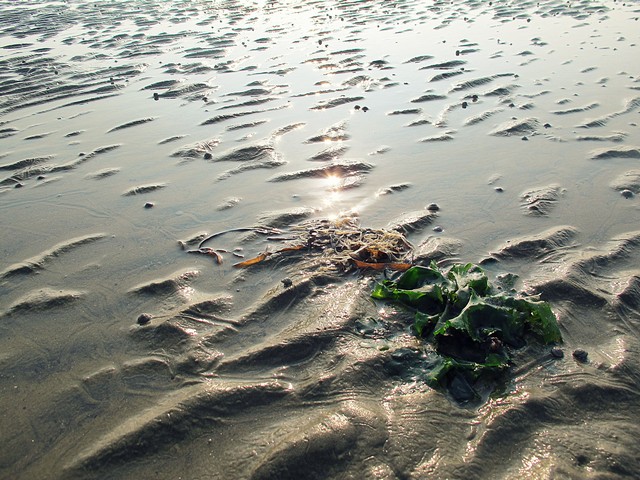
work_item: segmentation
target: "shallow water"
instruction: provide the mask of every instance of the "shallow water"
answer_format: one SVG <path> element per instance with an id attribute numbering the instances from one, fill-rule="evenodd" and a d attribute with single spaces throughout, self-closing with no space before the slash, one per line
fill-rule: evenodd
<path id="1" fill-rule="evenodd" d="M 0 203 L 2 210 L 0 237 L 0 408 L 3 434 L 0 468 L 2 478 L 230 478 L 426 478 L 631 478 L 638 469 L 638 330 L 640 289 L 638 212 L 640 139 L 639 5 L 634 2 L 330 2 L 148 2 L 0 2 Z M 510 386 L 481 405 L 462 406 L 396 367 L 394 353 L 421 347 L 393 307 L 373 304 L 368 298 L 373 276 L 353 272 L 327 278 L 293 260 L 276 260 L 239 271 L 230 252 L 219 266 L 211 257 L 187 254 L 178 244 L 199 234 L 262 224 L 288 227 L 305 219 L 358 215 L 363 228 L 384 228 L 406 213 L 423 212 L 431 202 L 441 207 L 434 222 L 407 236 L 416 247 L 427 240 L 452 246 L 440 261 L 484 262 L 491 276 L 511 271 L 522 276 L 518 287 L 539 293 L 555 308 L 565 340 L 563 360 L 550 360 L 547 352 L 529 349 L 516 359 Z M 273 246 L 263 236 L 223 235 L 209 245 L 250 258 Z M 384 323 L 382 334 L 371 338 L 355 327 L 365 317 Z M 589 363 L 575 362 L 570 353 L 577 347 L 589 351 Z M 135 323 L 143 311 L 154 315 L 149 326 Z M 285 276 L 294 279 L 292 290 L 280 284 Z"/>

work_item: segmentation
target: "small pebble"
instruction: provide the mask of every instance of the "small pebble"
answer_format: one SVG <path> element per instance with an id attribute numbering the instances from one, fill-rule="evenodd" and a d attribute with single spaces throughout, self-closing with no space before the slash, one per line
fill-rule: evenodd
<path id="1" fill-rule="evenodd" d="M 547 123 L 545 123 L 544 126 L 544 128 L 551 128 L 551 124 Z"/>
<path id="2" fill-rule="evenodd" d="M 154 203 L 150 202 L 146 202 L 144 205 L 145 210 L 146 209 L 149 209 L 154 207 Z"/>
<path id="3" fill-rule="evenodd" d="M 523 136 L 522 139 L 523 141 L 527 141 L 529 140 L 527 136 Z"/>
<path id="4" fill-rule="evenodd" d="M 625 198 L 631 198 L 635 195 L 634 194 L 631 190 L 627 189 L 625 189 L 621 191 L 621 195 Z"/>
<path id="5" fill-rule="evenodd" d="M 504 191 L 505 190 L 501 187 L 495 187 L 495 191 L 497 192 L 501 192 L 500 193 Z"/>
<path id="6" fill-rule="evenodd" d="M 365 112 L 366 112 L 370 109 L 368 107 L 364 106 L 363 108 L 362 106 L 362 111 Z"/>
<path id="7" fill-rule="evenodd" d="M 204 159 L 207 160 L 213 159 L 212 158 L 212 154 L 210 152 L 206 152 L 204 155 Z"/>
<path id="8" fill-rule="evenodd" d="M 24 185 L 20 183 L 16 183 L 14 186 L 14 188 L 22 188 L 23 186 Z"/>
<path id="9" fill-rule="evenodd" d="M 356 104 L 354 107 L 355 110 L 360 110 L 361 108 L 361 106 Z"/>
<path id="10" fill-rule="evenodd" d="M 585 363 L 588 361 L 588 354 L 585 350 L 581 349 L 577 349 L 573 351 L 573 356 L 578 362 Z"/>
<path id="11" fill-rule="evenodd" d="M 478 100 L 478 95 L 476 94 L 475 93 L 472 97 L 472 101 L 475 102 L 479 101 Z"/>
<path id="12" fill-rule="evenodd" d="M 437 226 L 433 228 L 434 233 L 435 232 L 438 232 L 439 233 L 443 231 L 443 228 L 441 226 Z"/>
<path id="13" fill-rule="evenodd" d="M 468 102 L 464 101 L 463 101 L 461 106 L 462 106 L 463 109 L 466 109 L 468 106 Z"/>
<path id="14" fill-rule="evenodd" d="M 427 206 L 427 210 L 432 211 L 439 211 L 440 209 L 439 205 L 436 203 L 432 203 Z"/>
<path id="15" fill-rule="evenodd" d="M 152 319 L 153 318 L 151 314 L 145 313 L 141 313 L 137 319 L 137 323 L 140 325 L 144 325 L 149 323 Z"/>
<path id="16" fill-rule="evenodd" d="M 155 101 L 159 100 L 159 95 L 158 93 L 154 93 L 153 96 L 154 100 L 157 100 Z"/>
<path id="17" fill-rule="evenodd" d="M 288 277 L 281 280 L 282 283 L 285 288 L 289 288 L 293 286 L 293 281 L 289 278 Z"/>
<path id="18" fill-rule="evenodd" d="M 551 355 L 555 358 L 562 358 L 564 357 L 564 353 L 562 349 L 558 347 L 553 347 L 551 350 Z"/>

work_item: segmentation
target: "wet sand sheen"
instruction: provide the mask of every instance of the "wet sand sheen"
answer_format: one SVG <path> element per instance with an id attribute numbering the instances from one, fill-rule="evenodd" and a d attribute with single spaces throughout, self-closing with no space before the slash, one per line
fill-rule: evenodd
<path id="1" fill-rule="evenodd" d="M 640 75 L 637 64 L 639 8 L 620 2 L 440 2 L 186 2 L 0 2 L 0 200 L 3 212 L 0 263 L 0 407 L 3 433 L 0 478 L 632 478 L 640 468 L 638 321 L 640 317 L 640 235 L 638 231 Z M 430 347 L 410 332 L 411 314 L 394 305 L 372 302 L 368 293 L 383 273 L 337 268 L 338 236 L 327 240 L 325 253 L 295 243 L 301 231 L 318 233 L 329 224 L 348 232 L 356 218 L 361 239 L 381 228 L 390 235 L 405 235 L 413 248 L 405 260 L 420 264 L 479 263 L 496 282 L 511 278 L 515 289 L 549 300 L 561 326 L 564 357 L 534 343 L 516 352 L 506 385 L 480 402 L 468 402 L 428 387 L 424 377 Z"/>

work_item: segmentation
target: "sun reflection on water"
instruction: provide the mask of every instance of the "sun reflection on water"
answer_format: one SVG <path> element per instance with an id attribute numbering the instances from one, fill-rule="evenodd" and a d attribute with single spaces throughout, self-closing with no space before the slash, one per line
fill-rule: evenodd
<path id="1" fill-rule="evenodd" d="M 328 175 L 326 178 L 326 187 L 329 189 L 333 191 L 337 191 L 340 187 L 343 182 L 343 180 L 340 176 L 336 175 Z"/>

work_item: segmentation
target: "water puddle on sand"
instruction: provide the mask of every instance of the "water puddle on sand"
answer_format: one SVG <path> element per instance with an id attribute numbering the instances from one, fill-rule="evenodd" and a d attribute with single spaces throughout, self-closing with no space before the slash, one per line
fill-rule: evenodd
<path id="1" fill-rule="evenodd" d="M 363 2 L 209 2 L 144 0 L 139 2 L 0 2 L 0 332 L 0 403 L 3 437 L 1 478 L 404 478 L 631 477 L 638 469 L 639 360 L 637 356 L 640 307 L 638 211 L 640 140 L 639 8 L 632 2 Z M 466 404 L 427 386 L 415 365 L 426 344 L 411 333 L 408 312 L 368 297 L 381 271 L 359 271 L 348 258 L 321 254 L 316 246 L 337 252 L 336 238 L 365 239 L 380 231 L 402 233 L 411 244 L 389 262 L 482 263 L 492 280 L 510 272 L 519 276 L 515 287 L 549 301 L 562 328 L 564 358 L 551 357 L 548 347 L 527 346 L 514 357 L 507 385 L 490 397 Z"/>

